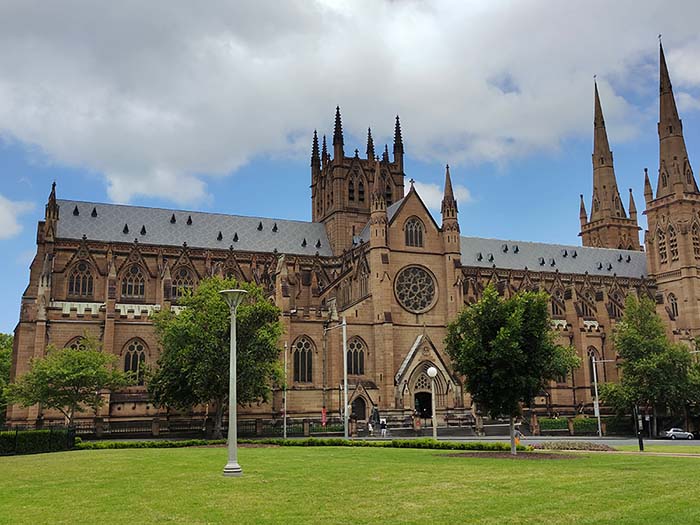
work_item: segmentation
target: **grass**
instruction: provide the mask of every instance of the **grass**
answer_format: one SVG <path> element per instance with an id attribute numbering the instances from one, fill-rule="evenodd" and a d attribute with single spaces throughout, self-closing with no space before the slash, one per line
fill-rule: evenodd
<path id="1" fill-rule="evenodd" d="M 429 450 L 329 447 L 240 448 L 238 457 L 245 473 L 241 479 L 221 477 L 227 449 L 220 448 L 93 450 L 0 458 L 0 523 L 250 523 L 581 523 L 700 522 L 700 504 L 694 484 L 677 482 L 696 479 L 699 459 L 606 454 L 578 455 L 572 459 L 514 461 L 509 459 L 449 457 L 450 452 Z"/>
<path id="2" fill-rule="evenodd" d="M 700 455 L 700 446 L 686 445 L 657 445 L 644 443 L 644 450 L 647 452 L 669 453 L 688 454 L 693 454 Z M 615 446 L 616 449 L 622 451 L 639 451 L 638 445 L 622 445 L 620 446 Z"/>

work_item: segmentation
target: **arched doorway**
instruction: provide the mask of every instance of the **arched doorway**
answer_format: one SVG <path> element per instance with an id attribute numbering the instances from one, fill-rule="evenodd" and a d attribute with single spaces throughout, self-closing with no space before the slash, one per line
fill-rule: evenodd
<path id="1" fill-rule="evenodd" d="M 430 392 L 417 392 L 414 396 L 414 405 L 417 412 L 420 418 L 428 418 L 432 417 L 432 397 Z"/>
<path id="2" fill-rule="evenodd" d="M 351 413 L 355 416 L 357 420 L 361 420 L 363 421 L 367 419 L 366 414 L 366 404 L 363 398 L 358 397 L 352 401 L 351 406 Z"/>

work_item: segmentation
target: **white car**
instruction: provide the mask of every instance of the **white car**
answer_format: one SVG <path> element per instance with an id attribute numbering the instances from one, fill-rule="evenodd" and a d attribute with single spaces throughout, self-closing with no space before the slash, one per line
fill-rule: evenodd
<path id="1" fill-rule="evenodd" d="M 693 434 L 689 432 L 686 432 L 679 428 L 672 428 L 665 432 L 666 437 L 672 439 L 693 439 Z"/>

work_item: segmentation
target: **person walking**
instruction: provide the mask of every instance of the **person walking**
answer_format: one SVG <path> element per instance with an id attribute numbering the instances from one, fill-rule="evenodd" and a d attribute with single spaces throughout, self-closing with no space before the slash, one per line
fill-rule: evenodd
<path id="1" fill-rule="evenodd" d="M 380 422 L 380 433 L 382 438 L 385 438 L 387 433 L 387 424 L 386 419 L 381 419 Z"/>

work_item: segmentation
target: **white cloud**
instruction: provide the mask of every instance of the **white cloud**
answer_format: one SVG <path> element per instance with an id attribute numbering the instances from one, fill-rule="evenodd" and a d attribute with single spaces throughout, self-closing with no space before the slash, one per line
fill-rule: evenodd
<path id="1" fill-rule="evenodd" d="M 357 2 L 294 0 L 284 2 L 211 0 L 204 9 L 196 3 L 152 2 L 115 2 L 7 0 L 0 4 L 0 133 L 40 148 L 53 162 L 82 167 L 103 174 L 112 199 L 125 202 L 136 195 L 161 196 L 181 204 L 207 198 L 207 177 L 228 175 L 257 155 L 307 155 L 312 128 L 330 131 L 334 106 L 342 105 L 346 132 L 360 138 L 370 124 L 379 142 L 390 140 L 394 114 L 401 113 L 407 153 L 418 158 L 454 163 L 503 162 L 557 147 L 564 138 L 590 135 L 592 118 L 592 75 L 597 74 L 612 143 L 634 137 L 643 120 L 649 118 L 646 108 L 656 86 L 656 33 L 668 33 L 665 42 L 672 78 L 687 89 L 700 86 L 700 40 L 697 36 L 700 3 L 692 0 L 665 3 L 635 0 L 574 2 L 523 0 L 406 2 L 363 0 Z M 624 96 L 632 92 L 648 95 L 639 107 Z M 361 144 L 346 137 L 348 152 Z"/>
<path id="2" fill-rule="evenodd" d="M 417 192 L 427 207 L 431 210 L 439 213 L 443 196 L 443 188 L 437 184 L 431 183 L 424 183 L 417 181 L 414 184 Z M 467 188 L 461 185 L 453 185 L 453 190 L 455 198 L 459 205 L 468 203 L 473 200 L 471 194 Z"/>
<path id="3" fill-rule="evenodd" d="M 8 239 L 14 236 L 20 232 L 22 227 L 18 220 L 19 216 L 24 213 L 31 211 L 34 207 L 33 203 L 20 201 L 12 201 L 0 194 L 0 240 Z"/>

